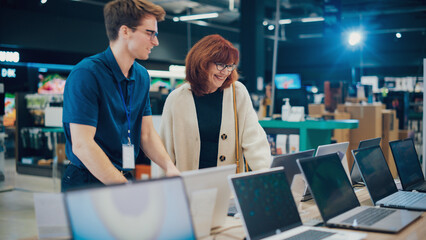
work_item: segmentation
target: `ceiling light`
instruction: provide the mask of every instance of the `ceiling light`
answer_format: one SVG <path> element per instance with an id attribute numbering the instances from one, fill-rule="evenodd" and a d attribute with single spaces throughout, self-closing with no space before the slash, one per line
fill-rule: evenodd
<path id="1" fill-rule="evenodd" d="M 279 19 L 279 24 L 289 24 L 293 21 L 290 19 L 281 19 L 280 21 Z"/>
<path id="2" fill-rule="evenodd" d="M 269 25 L 268 28 L 268 30 L 272 30 L 270 31 L 274 30 L 275 26 L 273 25 Z"/>
<path id="3" fill-rule="evenodd" d="M 349 45 L 353 46 L 359 44 L 361 42 L 362 38 L 362 36 L 360 32 L 352 32 L 349 34 L 349 38 L 348 41 Z"/>
<path id="4" fill-rule="evenodd" d="M 191 15 L 187 15 L 179 17 L 178 16 L 178 21 L 184 21 L 197 20 L 204 19 L 215 18 L 219 16 L 220 15 L 216 12 L 212 12 L 214 13 L 197 14 Z M 175 17 L 173 20 L 175 21 Z"/>
<path id="5" fill-rule="evenodd" d="M 324 21 L 324 18 L 322 17 L 311 17 L 307 18 L 303 18 L 302 17 L 301 22 L 315 22 Z"/>
<path id="6" fill-rule="evenodd" d="M 396 38 L 398 38 L 398 39 L 402 37 L 401 33 L 397 32 L 399 33 L 396 33 Z"/>
<path id="7" fill-rule="evenodd" d="M 268 21 L 264 20 L 262 24 L 264 25 L 262 26 L 267 26 L 268 25 Z"/>
<path id="8" fill-rule="evenodd" d="M 42 0 L 40 1 L 42 5 L 43 4 L 44 4 L 48 1 L 46 0 Z"/>

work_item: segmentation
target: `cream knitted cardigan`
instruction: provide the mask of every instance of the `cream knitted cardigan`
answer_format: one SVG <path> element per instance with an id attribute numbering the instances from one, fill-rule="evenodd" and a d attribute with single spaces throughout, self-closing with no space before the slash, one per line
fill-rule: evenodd
<path id="1" fill-rule="evenodd" d="M 172 160 L 180 171 L 199 169 L 200 139 L 195 105 L 189 83 L 186 83 L 170 93 L 166 100 L 163 111 L 160 130 L 160 136 Z M 242 83 L 236 81 L 235 86 L 239 125 L 239 139 L 242 152 L 251 169 L 256 170 L 268 168 L 270 167 L 271 156 L 270 149 L 265 132 L 258 122 L 258 118 L 256 113 L 253 108 L 251 100 L 248 91 Z M 232 87 L 225 89 L 223 95 L 222 120 L 219 137 L 219 143 L 217 161 L 218 166 L 233 164 L 236 162 L 235 143 L 235 137 Z M 240 169 L 243 170 L 243 161 L 240 160 Z"/>

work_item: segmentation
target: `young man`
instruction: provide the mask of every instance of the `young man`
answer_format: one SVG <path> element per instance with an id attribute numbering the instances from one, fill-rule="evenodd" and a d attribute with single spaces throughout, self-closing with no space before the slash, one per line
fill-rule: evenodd
<path id="1" fill-rule="evenodd" d="M 78 63 L 69 76 L 65 87 L 64 96 L 63 122 L 66 139 L 66 153 L 71 162 L 67 168 L 62 180 L 62 191 L 95 183 L 111 184 L 116 183 L 125 183 L 132 175 L 128 172 L 134 168 L 134 160 L 139 152 L 139 146 L 149 158 L 163 168 L 168 176 L 178 175 L 179 172 L 172 162 L 164 147 L 160 138 L 153 126 L 149 97 L 150 80 L 147 70 L 135 61 L 134 59 L 147 60 L 152 48 L 159 45 L 157 37 L 158 31 L 156 22 L 164 20 L 165 11 L 159 6 L 145 0 L 115 0 L 107 4 L 104 9 L 104 15 L 107 34 L 110 42 L 106 51 L 87 58 Z"/>

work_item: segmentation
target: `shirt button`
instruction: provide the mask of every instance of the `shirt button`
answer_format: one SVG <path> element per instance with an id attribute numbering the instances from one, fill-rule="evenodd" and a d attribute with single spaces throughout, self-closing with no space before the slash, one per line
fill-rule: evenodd
<path id="1" fill-rule="evenodd" d="M 222 154 L 219 158 L 221 162 L 222 160 L 222 162 L 226 160 L 226 157 L 223 155 Z"/>
<path id="2" fill-rule="evenodd" d="M 226 134 L 222 134 L 221 137 L 222 141 L 223 140 L 227 139 L 227 135 Z"/>

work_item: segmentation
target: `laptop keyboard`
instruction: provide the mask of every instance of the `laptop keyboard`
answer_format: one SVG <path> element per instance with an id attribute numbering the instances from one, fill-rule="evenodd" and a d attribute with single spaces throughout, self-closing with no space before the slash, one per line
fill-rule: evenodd
<path id="1" fill-rule="evenodd" d="M 412 189 L 422 192 L 426 192 L 426 182 L 422 182 L 418 183 L 410 187 L 410 189 Z"/>
<path id="2" fill-rule="evenodd" d="M 386 205 L 391 206 L 408 206 L 413 204 L 418 201 L 424 197 L 424 193 L 412 192 L 403 192 L 401 191 L 396 194 L 390 195 L 392 196 L 385 199 Z"/>
<path id="3" fill-rule="evenodd" d="M 361 212 L 343 221 L 345 223 L 352 224 L 356 221 L 357 226 L 358 225 L 371 225 L 381 220 L 387 216 L 395 212 L 396 210 L 391 209 L 377 208 L 367 208 Z"/>
<path id="4" fill-rule="evenodd" d="M 286 240 L 297 240 L 314 239 L 322 239 L 335 234 L 336 233 L 323 231 L 315 230 L 308 230 L 306 231 L 301 233 L 293 236 L 289 238 L 286 238 Z"/>

